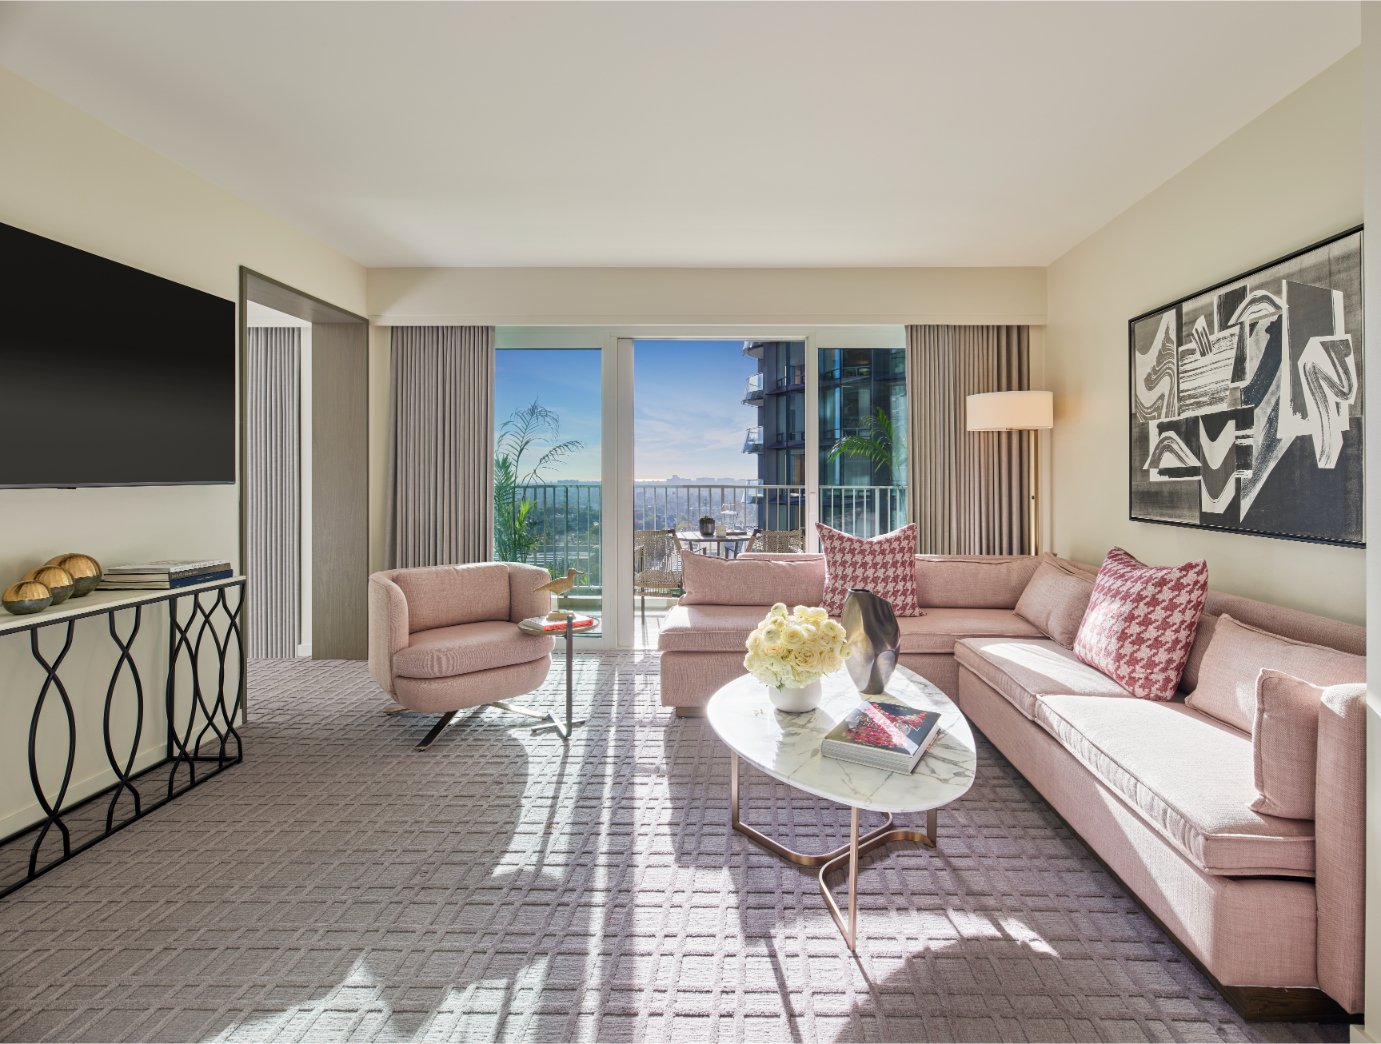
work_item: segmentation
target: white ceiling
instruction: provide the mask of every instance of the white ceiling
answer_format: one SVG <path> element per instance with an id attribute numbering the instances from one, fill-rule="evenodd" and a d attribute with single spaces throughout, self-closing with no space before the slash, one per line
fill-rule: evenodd
<path id="1" fill-rule="evenodd" d="M 403 3 L 208 3 L 10 3 L 0 6 L 0 63 L 195 172 L 304 229 L 368 266 L 800 266 L 1044 265 L 1360 43 L 1358 3 Z"/>

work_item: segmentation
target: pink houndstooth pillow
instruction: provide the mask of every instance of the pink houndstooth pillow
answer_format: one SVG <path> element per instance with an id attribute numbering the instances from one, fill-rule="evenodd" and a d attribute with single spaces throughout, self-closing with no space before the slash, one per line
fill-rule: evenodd
<path id="1" fill-rule="evenodd" d="M 921 616 L 916 590 L 915 559 L 917 529 L 914 522 L 892 532 L 870 539 L 855 537 L 819 523 L 815 523 L 826 562 L 826 574 L 822 606 L 832 615 L 840 615 L 850 587 L 863 587 L 889 602 L 897 616 Z"/>
<path id="2" fill-rule="evenodd" d="M 1196 633 L 1207 592 L 1207 564 L 1201 560 L 1174 567 L 1149 567 L 1121 548 L 1111 548 L 1097 574 L 1094 589 L 1074 643 L 1077 658 L 1108 675 L 1135 696 L 1160 701 L 1170 700 L 1175 694 Z"/>

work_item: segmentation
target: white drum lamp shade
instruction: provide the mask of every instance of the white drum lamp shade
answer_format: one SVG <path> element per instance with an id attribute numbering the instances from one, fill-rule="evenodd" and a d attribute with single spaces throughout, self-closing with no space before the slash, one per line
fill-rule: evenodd
<path id="1" fill-rule="evenodd" d="M 1038 554 L 1040 549 L 1039 530 L 1040 521 L 1039 500 L 1039 431 L 1053 428 L 1053 396 L 1050 391 L 1022 390 L 971 394 L 966 397 L 966 429 L 970 432 L 1001 431 L 1032 431 L 1032 435 L 1027 441 L 1027 477 L 1029 493 L 1027 521 L 1031 554 Z"/>
<path id="2" fill-rule="evenodd" d="M 966 397 L 966 430 L 971 431 L 989 431 L 1049 429 L 1053 427 L 1053 396 L 1050 391 L 1026 390 L 971 394 Z"/>

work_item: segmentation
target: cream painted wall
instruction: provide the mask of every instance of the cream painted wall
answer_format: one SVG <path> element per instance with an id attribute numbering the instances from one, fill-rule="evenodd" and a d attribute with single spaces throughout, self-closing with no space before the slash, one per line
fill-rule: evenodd
<path id="1" fill-rule="evenodd" d="M 1360 52 L 1355 52 L 1276 105 L 1055 262 L 1048 271 L 1047 377 L 1055 394 L 1053 539 L 1058 552 L 1095 563 L 1116 543 L 1151 562 L 1168 563 L 1199 557 L 1208 560 L 1213 587 L 1358 622 L 1364 619 L 1363 551 L 1130 522 L 1127 517 L 1127 319 L 1362 222 L 1363 176 Z"/>
<path id="2" fill-rule="evenodd" d="M 822 269 L 505 269 L 382 269 L 369 272 L 369 315 L 372 321 L 389 325 L 455 324 L 640 326 L 665 325 L 733 326 L 786 324 L 1005 323 L 1041 325 L 1046 319 L 1046 272 L 1039 268 Z"/>
<path id="3" fill-rule="evenodd" d="M 346 309 L 364 312 L 366 271 L 355 262 L 221 190 L 6 71 L 0 70 L 0 139 L 5 142 L 5 161 L 0 167 L 0 220 L 228 299 L 238 298 L 239 266 L 244 265 Z M 106 561 L 143 557 L 238 556 L 238 489 L 233 486 L 115 488 L 111 489 L 0 491 L 0 576 L 7 576 L 66 548 L 81 548 Z"/>
<path id="4" fill-rule="evenodd" d="M 366 270 L 346 257 L 234 197 L 6 71 L 0 70 L 0 141 L 4 141 L 4 162 L 0 166 L 0 220 L 228 299 L 238 298 L 239 266 L 245 265 L 359 314 L 366 309 Z M 149 558 L 221 556 L 239 558 L 239 488 L 225 485 L 71 490 L 0 490 L 0 584 L 60 551 L 83 550 L 106 562 Z M 23 637 L 0 637 L 0 691 L 8 695 L 0 716 L 0 836 L 18 821 L 33 818 L 27 771 L 28 693 L 36 692 L 36 676 Z M 73 796 L 104 783 L 108 771 L 100 739 L 101 702 L 113 660 L 111 641 L 97 620 L 81 623 L 63 674 L 76 703 L 82 733 Z M 154 639 L 162 625 L 157 612 L 144 622 L 151 718 L 145 721 L 143 762 L 155 756 L 162 745 L 154 681 L 164 671 L 165 643 Z M 54 714 L 47 712 L 39 740 L 49 751 L 61 741 Z M 121 692 L 116 708 L 129 707 L 130 694 Z"/>
<path id="5" fill-rule="evenodd" d="M 1363 1027 L 1353 1027 L 1356 1039 L 1381 1041 L 1381 797 L 1381 681 L 1381 628 L 1371 628 L 1368 633 L 1368 793 L 1366 942 L 1365 946 L 1366 976 L 1365 1010 L 1369 1013 Z M 1368 226 L 1379 231 L 1364 235 L 1367 316 L 1372 317 L 1366 332 L 1366 359 L 1381 360 L 1381 3 L 1366 3 L 1362 8 L 1363 104 L 1366 185 L 1365 192 L 1365 215 Z M 1367 512 L 1370 519 L 1381 519 L 1381 426 L 1372 423 L 1367 432 Z M 1381 620 L 1381 540 L 1373 539 L 1366 553 L 1367 611 L 1371 620 Z M 1365 394 L 1369 403 L 1381 403 L 1381 366 L 1372 364 L 1365 371 Z"/>

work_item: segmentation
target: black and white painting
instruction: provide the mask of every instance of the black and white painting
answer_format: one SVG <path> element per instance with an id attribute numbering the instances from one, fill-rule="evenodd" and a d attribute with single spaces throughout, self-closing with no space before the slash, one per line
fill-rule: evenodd
<path id="1" fill-rule="evenodd" d="M 1363 350 L 1362 232 L 1355 229 L 1200 293 L 1147 313 L 1130 321 L 1130 515 L 1131 519 L 1356 546 L 1364 543 L 1362 354 Z"/>

